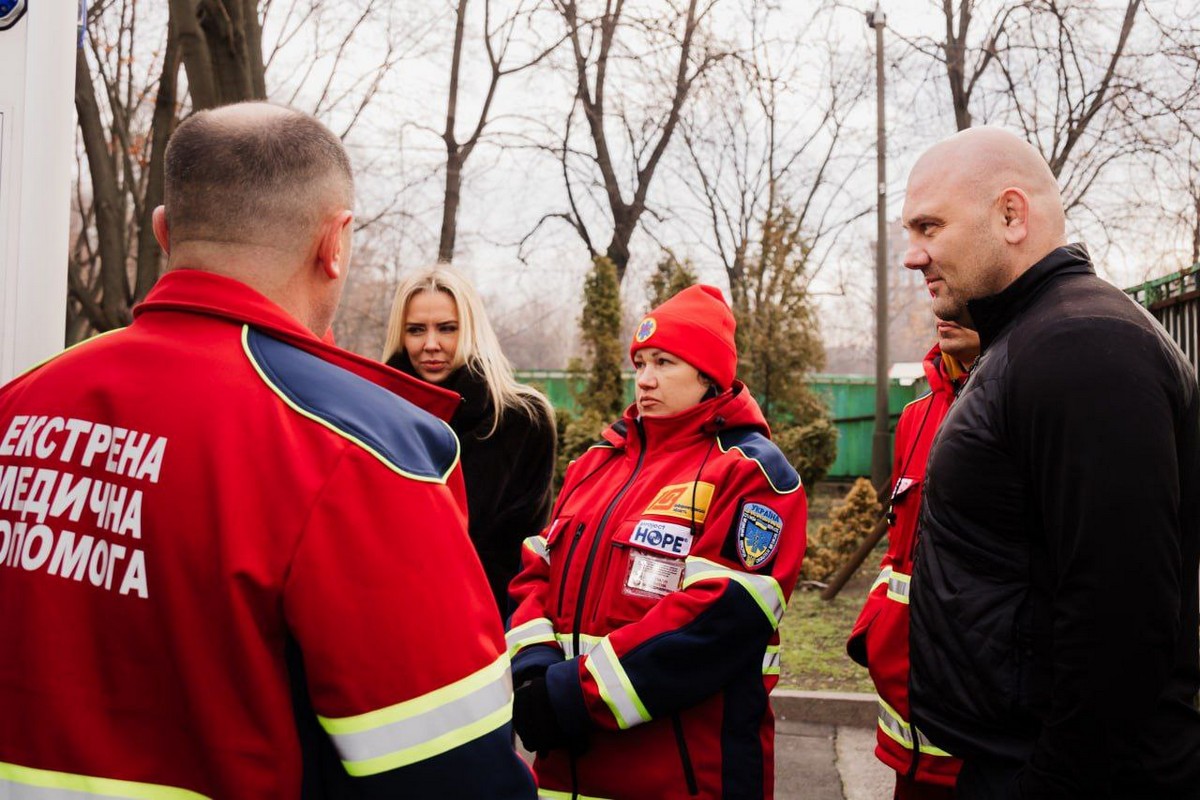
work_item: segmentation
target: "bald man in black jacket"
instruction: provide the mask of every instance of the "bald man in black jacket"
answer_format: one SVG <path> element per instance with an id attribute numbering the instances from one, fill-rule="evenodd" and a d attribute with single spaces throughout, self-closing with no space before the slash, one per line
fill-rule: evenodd
<path id="1" fill-rule="evenodd" d="M 961 132 L 922 155 L 910 176 L 903 216 L 911 240 L 904 265 L 924 273 L 938 316 L 972 326 L 981 334 L 982 354 L 940 431 L 929 461 L 912 589 L 912 722 L 937 745 L 965 760 L 957 789 L 961 798 L 1145 798 L 1180 800 L 1200 797 L 1200 655 L 1198 598 L 1200 561 L 1200 399 L 1195 372 L 1161 327 L 1125 294 L 1096 276 L 1085 248 L 1066 244 L 1063 207 L 1054 177 L 1037 150 L 1010 133 L 985 127 Z"/>

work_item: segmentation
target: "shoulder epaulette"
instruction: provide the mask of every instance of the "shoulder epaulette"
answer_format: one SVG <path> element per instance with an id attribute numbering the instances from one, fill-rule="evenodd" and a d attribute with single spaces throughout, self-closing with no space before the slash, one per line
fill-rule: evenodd
<path id="1" fill-rule="evenodd" d="M 740 428 L 721 432 L 717 434 L 718 445 L 722 452 L 737 451 L 747 458 L 756 462 L 774 491 L 780 494 L 788 494 L 795 491 L 801 487 L 801 480 L 799 475 L 776 445 L 763 434 L 752 428 Z"/>
<path id="2" fill-rule="evenodd" d="M 459 441 L 448 425 L 404 399 L 371 382 L 292 345 L 278 340 L 246 325 L 243 329 L 243 347 L 253 366 L 270 388 L 294 410 L 366 450 L 395 472 L 419 481 L 443 483 L 459 460 Z"/>

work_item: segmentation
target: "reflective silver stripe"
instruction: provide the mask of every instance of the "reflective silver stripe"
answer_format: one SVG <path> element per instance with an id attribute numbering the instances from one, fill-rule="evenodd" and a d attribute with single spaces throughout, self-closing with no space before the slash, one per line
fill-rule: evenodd
<path id="1" fill-rule="evenodd" d="M 920 752 L 924 754 L 945 757 L 952 757 L 951 754 L 937 747 L 929 741 L 927 737 L 918 729 L 916 729 Z"/>
<path id="2" fill-rule="evenodd" d="M 579 655 L 586 655 L 590 652 L 603 641 L 603 637 L 594 635 L 584 634 L 579 635 L 580 642 L 579 653 L 574 653 L 573 635 L 569 633 L 555 633 L 555 639 L 563 651 L 564 657 L 568 660 Z"/>
<path id="3" fill-rule="evenodd" d="M 548 564 L 550 561 L 546 538 L 542 536 L 529 536 L 524 541 L 524 545 L 540 557 Z"/>
<path id="4" fill-rule="evenodd" d="M 605 638 L 600 644 L 589 653 L 584 665 L 595 681 L 600 694 L 622 730 L 647 722 L 651 719 L 614 652 L 609 640 Z"/>
<path id="5" fill-rule="evenodd" d="M 911 733 L 908 725 L 897 715 L 893 715 L 886 703 L 879 699 L 878 706 L 878 722 L 880 727 L 895 740 L 908 749 L 912 749 Z"/>
<path id="6" fill-rule="evenodd" d="M 390 707 L 349 718 L 318 718 L 340 752 L 344 767 L 352 776 L 370 775 L 420 761 L 441 754 L 499 728 L 511 720 L 512 682 L 507 655 L 501 655 L 494 663 L 467 677 L 421 696 Z"/>
<path id="7" fill-rule="evenodd" d="M 96 777 L 37 769 L 9 763 L 0 762 L 0 798 L 7 800 L 207 800 L 204 796 L 188 790 L 167 786 Z"/>
<path id="8" fill-rule="evenodd" d="M 779 674 L 781 661 L 780 650 L 779 645 L 770 645 L 764 653 L 762 674 Z"/>
<path id="9" fill-rule="evenodd" d="M 685 575 L 683 583 L 685 589 L 699 581 L 715 579 L 728 579 L 736 582 L 748 591 L 770 620 L 773 628 L 777 627 L 782 618 L 786 605 L 783 593 L 777 581 L 771 576 L 754 574 L 741 571 L 698 557 L 688 557 L 686 561 Z"/>
<path id="10" fill-rule="evenodd" d="M 879 575 L 873 583 L 869 591 L 872 591 L 881 585 L 884 585 L 888 583 L 893 571 L 891 566 L 887 566 L 882 569 Z"/>
<path id="11" fill-rule="evenodd" d="M 888 580 L 888 585 L 887 598 L 903 604 L 909 604 L 909 591 L 911 576 L 900 572 L 892 571 Z"/>
<path id="12" fill-rule="evenodd" d="M 888 735 L 907 749 L 911 750 L 913 746 L 912 726 L 881 698 L 878 701 L 878 717 L 879 727 Z M 932 744 L 924 734 L 918 728 L 916 732 L 920 752 L 928 755 L 944 757 L 950 757 L 950 754 Z"/>
<path id="13" fill-rule="evenodd" d="M 536 644 L 548 643 L 552 644 L 556 643 L 556 639 L 552 624 L 548 618 L 536 618 L 520 625 L 506 633 L 506 643 L 508 647 L 510 658 L 516 654 L 520 649 Z"/>

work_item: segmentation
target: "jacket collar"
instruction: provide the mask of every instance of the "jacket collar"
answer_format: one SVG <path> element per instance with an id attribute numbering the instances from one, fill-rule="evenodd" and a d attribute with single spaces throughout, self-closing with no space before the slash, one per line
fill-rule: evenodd
<path id="1" fill-rule="evenodd" d="M 700 440 L 710 438 L 722 430 L 751 427 L 770 437 L 769 428 L 757 403 L 750 392 L 741 381 L 734 381 L 732 387 L 722 394 L 669 416 L 638 417 L 636 404 L 629 406 L 620 421 L 604 430 L 603 438 L 611 444 L 635 452 L 644 443 L 648 447 L 676 450 Z"/>
<path id="2" fill-rule="evenodd" d="M 331 338 L 320 339 L 272 301 L 245 284 L 231 278 L 195 269 L 175 269 L 164 274 L 144 300 L 132 310 L 135 321 L 147 313 L 171 312 L 204 315 L 239 325 L 249 325 L 285 342 L 349 371 L 398 395 L 444 420 L 450 420 L 460 401 L 455 394 L 414 379 L 379 363 L 342 349 L 333 344 Z"/>
<path id="3" fill-rule="evenodd" d="M 461 400 L 451 422 L 459 433 L 475 430 L 486 423 L 489 429 L 492 422 L 492 402 L 486 381 L 464 366 L 451 373 L 439 387 L 460 394 Z M 401 347 L 386 361 L 387 365 L 423 382 L 412 363 L 406 351 Z"/>
<path id="4" fill-rule="evenodd" d="M 967 305 L 971 319 L 981 338 L 981 352 L 987 349 L 1008 324 L 1031 304 L 1036 297 L 1054 280 L 1061 276 L 1073 274 L 1095 274 L 1085 245 L 1076 242 L 1056 249 L 1035 264 L 997 294 L 969 301 Z"/>
<path id="5" fill-rule="evenodd" d="M 953 398 L 955 394 L 955 382 L 950 376 L 939 344 L 935 343 L 925 356 L 923 364 L 925 374 L 931 391 L 936 395 L 942 395 L 948 398 Z M 960 384 L 966 379 L 960 377 Z"/>

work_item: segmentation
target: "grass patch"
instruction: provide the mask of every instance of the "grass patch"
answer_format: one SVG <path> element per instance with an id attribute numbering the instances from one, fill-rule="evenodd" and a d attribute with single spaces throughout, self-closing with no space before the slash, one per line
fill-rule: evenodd
<path id="1" fill-rule="evenodd" d="M 781 644 L 781 662 L 780 687 L 794 689 L 874 693 L 874 688 L 866 669 L 851 661 L 846 653 L 845 644 L 871 584 L 878 572 L 878 566 L 885 550 L 882 544 L 864 563 L 858 574 L 848 582 L 836 598 L 828 602 L 821 600 L 818 591 L 796 589 L 791 597 L 780 628 Z M 822 483 L 809 498 L 809 532 L 827 520 L 832 506 L 844 496 L 850 486 Z"/>
<path id="2" fill-rule="evenodd" d="M 827 602 L 821 600 L 817 591 L 796 590 L 791 597 L 780 628 L 781 642 L 781 664 L 780 687 L 796 689 L 859 692 L 873 692 L 874 688 L 866 669 L 851 661 L 846 654 L 845 643 L 861 608 L 870 580 L 856 577 L 836 598 Z"/>

